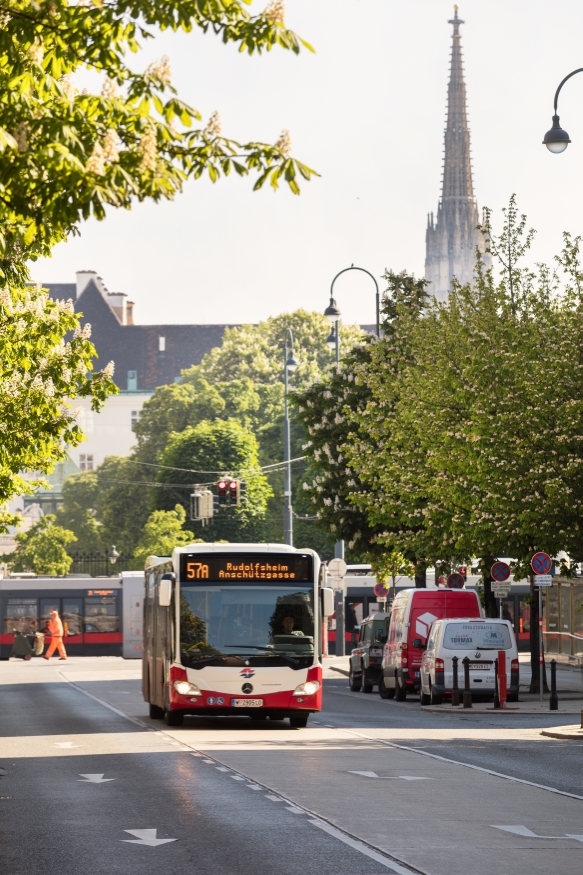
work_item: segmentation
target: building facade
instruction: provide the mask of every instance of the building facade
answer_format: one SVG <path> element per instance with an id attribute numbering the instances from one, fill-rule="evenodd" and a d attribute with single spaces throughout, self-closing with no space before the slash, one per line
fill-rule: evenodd
<path id="1" fill-rule="evenodd" d="M 458 6 L 450 22 L 453 26 L 450 75 L 448 87 L 447 120 L 444 138 L 444 158 L 441 196 L 436 215 L 429 213 L 426 234 L 425 278 L 431 283 L 427 291 L 441 301 L 447 300 L 453 277 L 462 284 L 472 282 L 477 248 L 483 253 L 486 264 L 490 263 L 483 236 L 477 229 L 480 219 L 478 207 L 474 193 L 471 161 L 470 134 L 468 122 L 461 42 L 460 25 L 464 23 L 458 16 Z"/>

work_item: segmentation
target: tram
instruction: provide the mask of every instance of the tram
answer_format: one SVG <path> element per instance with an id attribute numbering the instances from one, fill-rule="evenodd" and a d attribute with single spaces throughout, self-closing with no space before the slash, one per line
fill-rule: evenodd
<path id="1" fill-rule="evenodd" d="M 277 544 L 220 544 L 206 543 L 174 548 L 171 558 L 150 557 L 146 565 L 145 576 L 143 666 L 143 695 L 153 719 L 164 718 L 168 725 L 180 725 L 185 715 L 246 715 L 256 720 L 288 718 L 292 727 L 306 727 L 309 715 L 322 708 L 322 620 L 333 613 L 333 590 L 320 584 L 320 559 L 315 552 Z"/>

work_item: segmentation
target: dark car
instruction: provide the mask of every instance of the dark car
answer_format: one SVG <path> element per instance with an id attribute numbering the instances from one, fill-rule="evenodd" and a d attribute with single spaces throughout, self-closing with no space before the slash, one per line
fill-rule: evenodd
<path id="1" fill-rule="evenodd" d="M 350 658 L 349 684 L 351 691 L 358 691 L 362 688 L 365 693 L 371 693 L 378 682 L 381 666 L 384 646 L 387 636 L 390 614 L 381 612 L 377 612 L 370 615 L 363 620 L 358 631 L 354 636 L 356 648 L 352 650 Z"/>

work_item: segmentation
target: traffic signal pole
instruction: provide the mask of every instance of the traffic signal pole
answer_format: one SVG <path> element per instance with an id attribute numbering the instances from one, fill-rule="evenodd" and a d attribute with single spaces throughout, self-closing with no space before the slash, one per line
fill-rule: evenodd
<path id="1" fill-rule="evenodd" d="M 289 327 L 286 332 L 286 337 L 284 347 L 284 543 L 293 547 L 293 528 L 292 505 L 291 482 L 290 424 L 288 400 L 288 372 L 290 364 L 288 353 L 293 357 L 293 336 Z M 291 341 L 291 354 L 288 348 L 288 333 Z"/>

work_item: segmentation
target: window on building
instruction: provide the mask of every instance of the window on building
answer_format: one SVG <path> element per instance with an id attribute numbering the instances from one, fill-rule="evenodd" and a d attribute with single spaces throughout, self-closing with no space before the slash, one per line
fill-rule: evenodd
<path id="1" fill-rule="evenodd" d="M 159 336 L 158 339 L 158 344 L 159 352 L 165 352 L 166 348 L 166 340 L 165 336 Z"/>
<path id="2" fill-rule="evenodd" d="M 132 431 L 135 431 L 135 428 L 137 424 L 140 420 L 140 411 L 139 411 L 133 410 L 135 411 L 131 411 L 131 427 Z"/>
<path id="3" fill-rule="evenodd" d="M 79 460 L 79 466 L 81 471 L 92 471 L 94 468 L 94 458 L 92 454 L 80 454 Z"/>
<path id="4" fill-rule="evenodd" d="M 138 387 L 138 378 L 137 371 L 133 370 L 128 370 L 127 375 L 127 391 L 137 391 Z"/>

